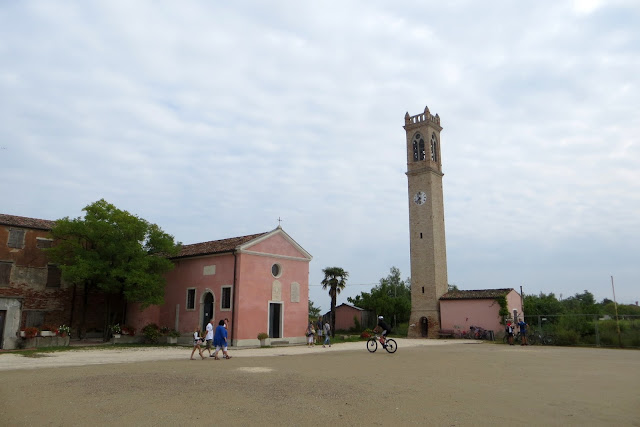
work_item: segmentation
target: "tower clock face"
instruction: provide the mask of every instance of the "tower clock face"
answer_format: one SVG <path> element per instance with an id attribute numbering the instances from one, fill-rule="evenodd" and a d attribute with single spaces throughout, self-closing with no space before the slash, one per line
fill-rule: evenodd
<path id="1" fill-rule="evenodd" d="M 414 201 L 417 205 L 421 205 L 425 203 L 427 200 L 427 196 L 425 192 L 419 191 L 421 192 L 416 193 L 413 199 Z"/>

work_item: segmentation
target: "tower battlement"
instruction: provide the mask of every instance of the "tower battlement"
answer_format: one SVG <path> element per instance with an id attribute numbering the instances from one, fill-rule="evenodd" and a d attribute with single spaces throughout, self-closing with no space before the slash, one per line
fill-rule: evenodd
<path id="1" fill-rule="evenodd" d="M 416 125 L 428 121 L 440 126 L 440 118 L 437 113 L 434 117 L 431 113 L 427 105 L 423 113 L 412 116 L 408 115 L 408 111 L 405 115 L 405 129 L 407 126 Z"/>

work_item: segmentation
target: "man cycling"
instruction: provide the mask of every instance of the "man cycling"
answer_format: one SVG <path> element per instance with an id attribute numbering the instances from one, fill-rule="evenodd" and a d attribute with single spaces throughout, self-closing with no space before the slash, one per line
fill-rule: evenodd
<path id="1" fill-rule="evenodd" d="M 381 332 L 381 336 L 380 341 L 383 346 L 383 348 L 387 348 L 385 342 L 386 336 L 391 330 L 391 329 L 386 323 L 382 315 L 381 315 L 379 316 L 378 317 L 378 322 L 377 326 L 373 329 L 373 332 L 378 333 L 376 332 Z"/>

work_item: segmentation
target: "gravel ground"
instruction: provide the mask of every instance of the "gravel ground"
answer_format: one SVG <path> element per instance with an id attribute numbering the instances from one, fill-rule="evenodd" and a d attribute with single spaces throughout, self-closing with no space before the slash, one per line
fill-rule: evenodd
<path id="1" fill-rule="evenodd" d="M 259 349 L 231 350 L 231 360 L 189 360 L 190 348 L 141 348 L 109 350 L 81 350 L 57 353 L 31 358 L 9 354 L 0 354 L 0 426 L 44 425 L 188 425 L 204 423 L 217 425 L 309 425 L 333 423 L 341 425 L 427 425 L 450 426 L 492 425 L 623 425 L 640 426 L 640 355 L 637 351 L 549 347 L 514 347 L 497 344 L 450 340 L 418 340 L 398 339 L 398 351 L 391 355 L 381 350 L 370 355 L 362 342 L 338 344 L 330 348 L 284 347 Z"/>

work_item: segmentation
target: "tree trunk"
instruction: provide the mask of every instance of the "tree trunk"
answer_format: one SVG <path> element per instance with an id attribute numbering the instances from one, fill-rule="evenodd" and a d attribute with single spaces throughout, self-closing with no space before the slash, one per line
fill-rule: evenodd
<path id="1" fill-rule="evenodd" d="M 89 286 L 87 281 L 84 282 L 83 306 L 81 321 L 79 336 L 81 339 L 85 337 L 86 331 L 86 316 L 88 304 L 88 298 Z"/>
<path id="2" fill-rule="evenodd" d="M 336 290 L 333 286 L 331 289 L 331 335 L 333 339 L 335 336 L 335 319 L 336 297 Z"/>

